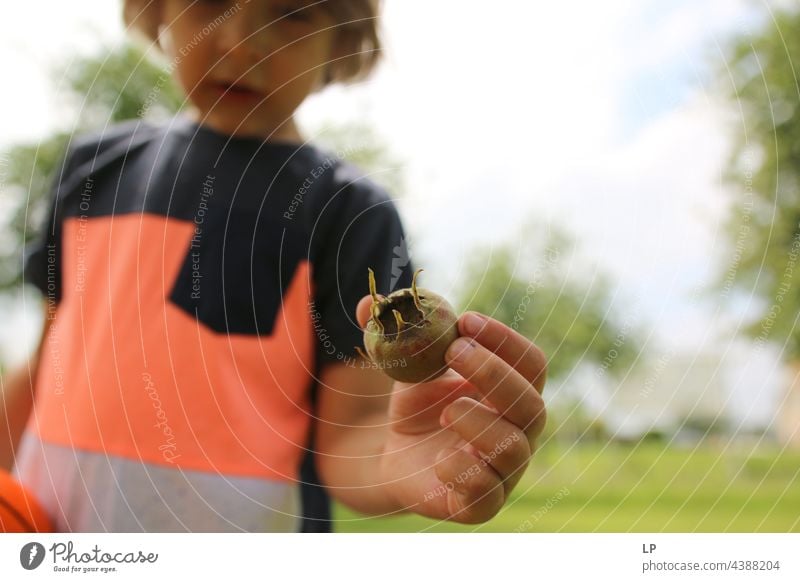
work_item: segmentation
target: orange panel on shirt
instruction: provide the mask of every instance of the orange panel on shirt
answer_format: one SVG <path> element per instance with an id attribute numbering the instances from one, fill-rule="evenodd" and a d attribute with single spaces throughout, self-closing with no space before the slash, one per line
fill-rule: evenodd
<path id="1" fill-rule="evenodd" d="M 129 214 L 85 219 L 66 219 L 63 237 L 63 296 L 43 349 L 37 387 L 37 405 L 30 426 L 44 441 L 170 466 L 248 476 L 296 480 L 310 424 L 308 392 L 313 363 L 313 328 L 308 308 L 310 275 L 308 262 L 301 260 L 287 289 L 271 336 L 217 334 L 167 299 L 188 251 L 194 224 L 149 214 Z"/>

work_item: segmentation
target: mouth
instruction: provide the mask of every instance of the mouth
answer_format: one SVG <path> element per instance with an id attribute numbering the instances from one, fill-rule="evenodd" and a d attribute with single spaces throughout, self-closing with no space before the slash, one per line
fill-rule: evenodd
<path id="1" fill-rule="evenodd" d="M 212 82 L 210 86 L 212 90 L 218 97 L 229 100 L 246 101 L 256 100 L 261 98 L 261 93 L 247 86 L 239 84 L 222 81 L 218 82 Z"/>

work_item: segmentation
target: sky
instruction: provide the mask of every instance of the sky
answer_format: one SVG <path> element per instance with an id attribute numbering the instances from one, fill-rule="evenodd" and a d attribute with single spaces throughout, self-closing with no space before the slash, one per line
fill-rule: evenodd
<path id="1" fill-rule="evenodd" d="M 776 355 L 765 351 L 749 365 L 768 397 L 752 398 L 738 385 L 747 374 L 735 365 L 750 353 L 748 342 L 732 341 L 723 325 L 731 316 L 715 312 L 714 302 L 695 298 L 730 255 L 719 229 L 732 193 L 720 177 L 729 148 L 729 113 L 714 95 L 708 72 L 724 62 L 720 48 L 729 36 L 758 26 L 780 2 L 733 0 L 606 0 L 577 0 L 541 3 L 504 0 L 385 0 L 386 61 L 373 80 L 357 87 L 331 89 L 309 100 L 299 113 L 302 126 L 311 130 L 327 122 L 367 119 L 401 161 L 408 191 L 398 202 L 410 238 L 412 258 L 424 258 L 430 286 L 457 297 L 465 263 L 477 248 L 490 248 L 511 242 L 521 248 L 531 243 L 521 225 L 533 217 L 543 230 L 552 224 L 565 225 L 581 245 L 576 265 L 588 280 L 602 271 L 613 275 L 618 310 L 633 303 L 641 306 L 641 320 L 651 328 L 654 357 L 677 350 L 716 353 L 725 363 L 736 409 L 763 421 L 776 401 L 782 381 Z M 47 81 L 47 71 L 55 64 L 95 49 L 102 42 L 118 42 L 122 34 L 118 1 L 88 0 L 78 3 L 47 0 L 35 3 L 11 3 L 0 23 L 0 46 L 6 78 L 14 79 L 0 98 L 0 145 L 43 135 L 66 122 L 59 113 L 57 88 Z"/>

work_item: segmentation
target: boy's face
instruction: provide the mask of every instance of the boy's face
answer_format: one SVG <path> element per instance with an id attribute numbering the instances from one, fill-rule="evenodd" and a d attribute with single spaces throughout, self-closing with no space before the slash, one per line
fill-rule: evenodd
<path id="1" fill-rule="evenodd" d="M 290 118 L 296 109 L 324 77 L 325 65 L 336 57 L 334 20 L 321 3 L 313 0 L 164 0 L 163 22 L 170 32 L 169 56 L 175 66 L 174 71 L 204 123 L 223 133 L 266 137 Z"/>

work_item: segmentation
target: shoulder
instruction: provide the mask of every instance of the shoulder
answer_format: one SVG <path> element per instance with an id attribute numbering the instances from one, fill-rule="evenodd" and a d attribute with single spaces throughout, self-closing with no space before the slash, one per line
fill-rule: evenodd
<path id="1" fill-rule="evenodd" d="M 153 138 L 161 128 L 157 125 L 140 120 L 127 120 L 102 129 L 96 130 L 73 136 L 69 145 L 68 152 L 77 159 L 82 161 L 93 157 L 97 157 L 108 151 L 134 147 Z"/>
<path id="2" fill-rule="evenodd" d="M 68 140 L 62 159 L 62 165 L 55 178 L 55 197 L 64 200 L 74 192 L 82 189 L 87 180 L 97 177 L 106 169 L 113 167 L 143 145 L 153 140 L 160 130 L 157 125 L 139 120 L 131 120 L 118 123 L 99 130 L 95 130 L 73 135 Z"/>
<path id="3" fill-rule="evenodd" d="M 367 205 L 390 201 L 391 197 L 387 190 L 380 185 L 360 168 L 346 160 L 339 160 L 332 170 L 332 185 L 336 192 L 345 196 L 351 203 Z"/>
<path id="4" fill-rule="evenodd" d="M 361 230 L 367 225 L 388 225 L 400 222 L 399 215 L 394 201 L 389 192 L 360 167 L 333 154 L 316 149 L 313 157 L 315 170 L 311 175 L 314 184 L 308 190 L 308 195 L 303 202 L 307 231 L 317 244 L 322 244 L 332 238 L 340 238 L 345 231 Z"/>
<path id="5" fill-rule="evenodd" d="M 333 153 L 315 148 L 313 157 L 316 168 L 311 177 L 321 182 L 320 187 L 314 188 L 309 209 L 314 215 L 315 219 L 331 219 L 346 214 L 350 216 L 377 207 L 386 207 L 394 210 L 394 203 L 391 194 L 360 167 Z"/>

